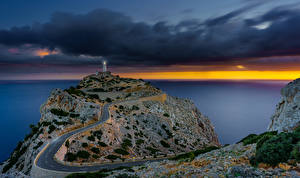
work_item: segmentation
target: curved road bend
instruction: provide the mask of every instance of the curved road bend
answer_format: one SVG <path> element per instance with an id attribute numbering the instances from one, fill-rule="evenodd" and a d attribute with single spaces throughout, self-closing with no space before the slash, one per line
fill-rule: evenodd
<path id="1" fill-rule="evenodd" d="M 56 138 L 50 142 L 48 147 L 46 149 L 40 156 L 37 160 L 36 163 L 37 166 L 44 169 L 57 171 L 70 172 L 78 172 L 93 171 L 97 171 L 103 169 L 111 169 L 116 168 L 122 166 L 126 166 L 130 167 L 132 166 L 141 165 L 149 161 L 151 162 L 154 161 L 158 161 L 161 159 L 153 160 L 144 160 L 132 162 L 128 162 L 111 164 L 105 164 L 89 166 L 70 166 L 61 164 L 54 160 L 54 156 L 61 146 L 62 146 L 66 139 L 72 135 L 85 131 L 98 125 L 104 122 L 109 119 L 109 113 L 108 109 L 111 105 L 116 103 L 112 103 L 110 104 L 106 104 L 102 109 L 101 116 L 98 122 L 79 129 L 72 131 L 61 136 Z"/>

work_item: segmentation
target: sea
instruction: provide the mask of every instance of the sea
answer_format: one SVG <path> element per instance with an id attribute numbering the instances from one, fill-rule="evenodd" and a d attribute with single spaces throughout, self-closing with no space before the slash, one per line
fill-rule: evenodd
<path id="1" fill-rule="evenodd" d="M 251 133 L 262 133 L 266 130 L 270 121 L 270 117 L 274 113 L 276 106 L 280 99 L 280 89 L 286 85 L 289 81 L 178 81 L 156 80 L 150 82 L 155 86 L 161 89 L 170 95 L 190 99 L 194 102 L 198 109 L 205 115 L 209 117 L 222 144 L 232 144 Z M 0 146 L 0 161 L 6 160 L 17 144 L 21 140 L 30 132 L 29 124 L 37 124 L 40 118 L 40 107 L 47 99 L 54 88 L 59 88 L 63 89 L 78 85 L 78 80 L 57 81 L 51 80 L 43 80 L 23 81 L 0 81 L 0 138 L 2 146 Z"/>

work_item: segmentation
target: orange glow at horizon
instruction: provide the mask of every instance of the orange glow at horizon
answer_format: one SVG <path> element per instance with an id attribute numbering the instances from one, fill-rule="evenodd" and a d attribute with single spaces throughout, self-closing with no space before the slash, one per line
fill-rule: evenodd
<path id="1" fill-rule="evenodd" d="M 149 73 L 151 72 L 143 73 L 126 73 L 118 74 L 122 77 L 136 78 L 149 79 L 164 79 L 197 80 L 292 80 L 298 78 L 300 78 L 300 71 L 199 71 L 188 71 L 186 72 L 157 72 Z"/>
<path id="2" fill-rule="evenodd" d="M 49 55 L 58 54 L 58 52 L 56 51 L 51 51 L 47 49 L 40 49 L 36 51 L 35 50 L 35 55 L 41 57 L 42 58 Z"/>
<path id="3" fill-rule="evenodd" d="M 239 69 L 244 69 L 246 68 L 242 65 L 237 65 L 236 67 Z"/>

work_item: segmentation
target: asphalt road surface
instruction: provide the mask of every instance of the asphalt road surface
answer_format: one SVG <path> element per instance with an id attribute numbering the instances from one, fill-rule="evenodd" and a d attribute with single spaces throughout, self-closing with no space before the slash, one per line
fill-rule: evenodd
<path id="1" fill-rule="evenodd" d="M 95 171 L 103 169 L 111 169 L 116 168 L 122 166 L 129 167 L 134 166 L 141 165 L 149 161 L 151 162 L 156 161 L 163 160 L 163 157 L 162 159 L 150 160 L 144 160 L 129 162 L 118 163 L 110 164 L 112 163 L 106 164 L 97 165 L 89 166 L 73 166 L 65 165 L 61 164 L 54 160 L 54 156 L 59 149 L 64 143 L 66 139 L 72 135 L 85 131 L 98 125 L 104 122 L 109 119 L 109 112 L 108 110 L 111 105 L 116 103 L 112 103 L 110 104 L 106 104 L 102 109 L 102 113 L 98 122 L 65 134 L 51 141 L 46 149 L 40 156 L 37 160 L 36 163 L 37 166 L 44 169 L 57 171 L 72 172 L 76 172 Z"/>

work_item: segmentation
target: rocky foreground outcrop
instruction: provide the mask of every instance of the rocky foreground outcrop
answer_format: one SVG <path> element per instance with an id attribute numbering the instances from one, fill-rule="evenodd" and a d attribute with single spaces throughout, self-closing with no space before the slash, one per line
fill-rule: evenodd
<path id="1" fill-rule="evenodd" d="M 39 152 L 44 144 L 67 132 L 87 125 L 96 122 L 100 119 L 101 109 L 105 104 L 115 103 L 109 108 L 110 118 L 105 123 L 87 131 L 74 136 L 63 145 L 67 151 L 61 158 L 56 158 L 62 161 L 83 163 L 92 162 L 107 162 L 119 160 L 125 161 L 138 158 L 141 159 L 184 152 L 202 148 L 209 146 L 220 146 L 218 139 L 213 127 L 208 118 L 202 114 L 191 101 L 169 96 L 165 94 L 160 90 L 149 83 L 142 80 L 123 78 L 107 73 L 94 74 L 86 77 L 80 82 L 78 86 L 64 90 L 56 89 L 52 91 L 48 99 L 41 107 L 41 119 L 37 125 L 31 125 L 32 131 L 23 141 L 21 141 L 8 160 L 3 163 L 0 167 L 3 176 L 18 177 L 23 177 L 30 176 L 31 167 L 36 156 Z"/>
<path id="2" fill-rule="evenodd" d="M 268 128 L 269 131 L 280 131 L 278 132 L 287 131 L 291 131 L 300 125 L 300 79 L 298 79 L 293 81 L 288 84 L 283 88 L 282 87 L 281 94 L 282 96 L 280 101 L 277 106 L 275 112 L 271 118 L 271 122 Z"/>
<path id="3" fill-rule="evenodd" d="M 265 167 L 253 167 L 250 163 L 251 158 L 255 153 L 256 144 L 244 145 L 242 143 L 227 146 L 220 149 L 214 150 L 204 154 L 199 155 L 192 160 L 188 159 L 183 159 L 175 161 L 170 160 L 166 160 L 159 162 L 148 163 L 142 166 L 131 167 L 130 169 L 125 169 L 108 172 L 103 172 L 106 176 L 110 178 L 117 177 L 153 177 L 204 177 L 223 178 L 227 177 L 231 178 L 238 177 L 245 177 L 249 178 L 256 177 L 299 177 L 300 175 L 297 170 L 289 169 L 292 167 L 286 164 L 281 164 L 278 166 L 273 168 L 271 167 L 263 168 Z"/>

